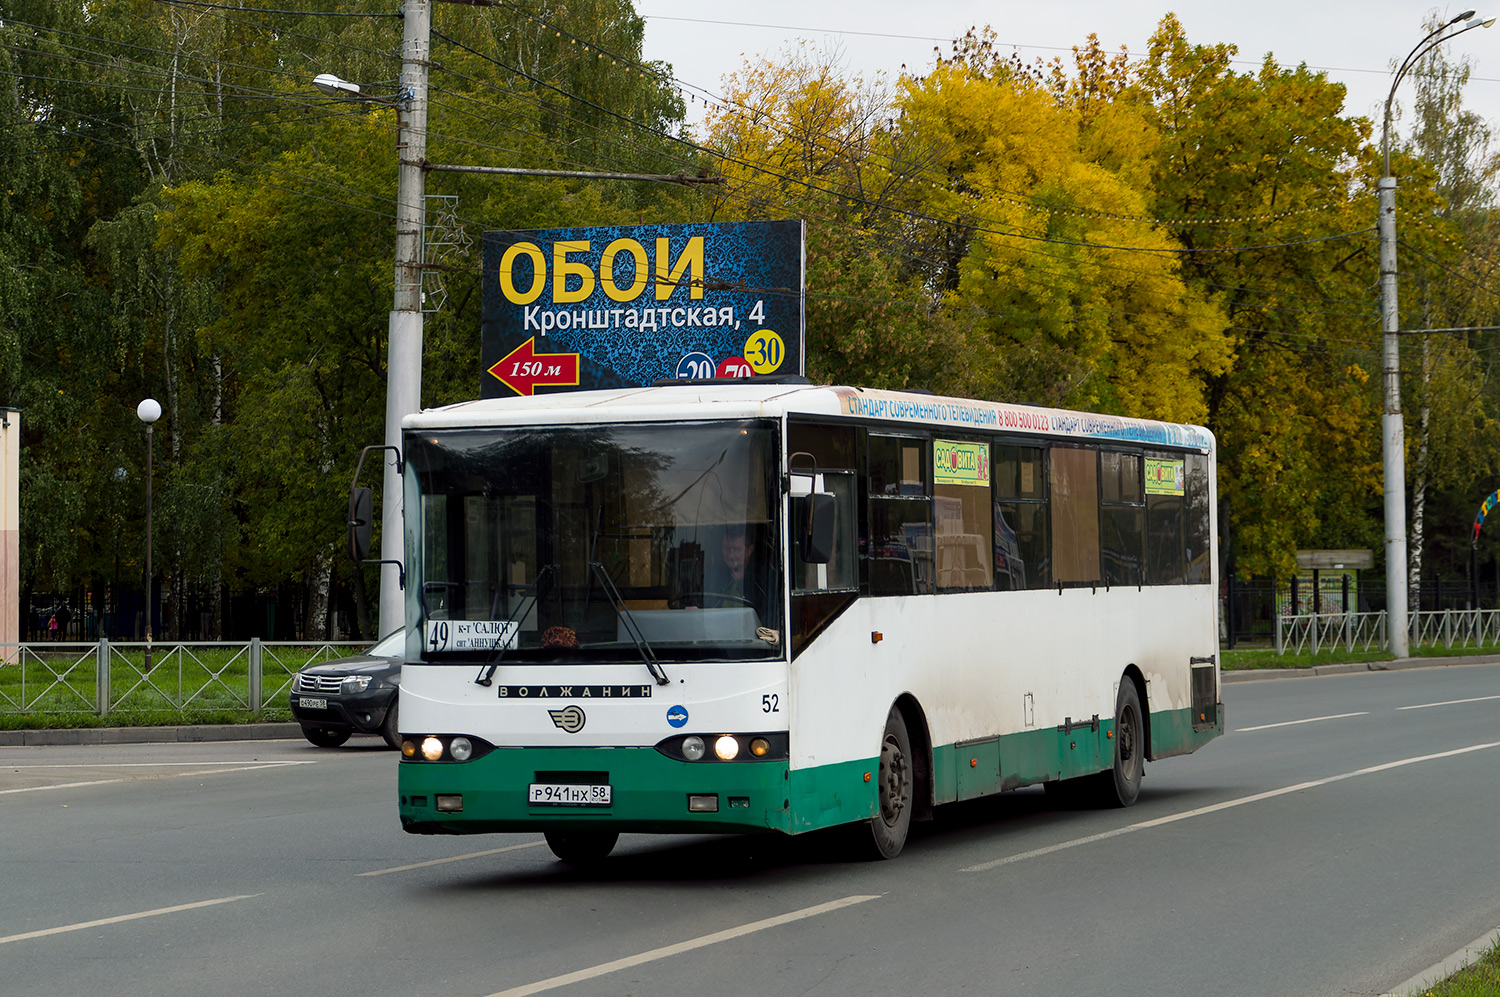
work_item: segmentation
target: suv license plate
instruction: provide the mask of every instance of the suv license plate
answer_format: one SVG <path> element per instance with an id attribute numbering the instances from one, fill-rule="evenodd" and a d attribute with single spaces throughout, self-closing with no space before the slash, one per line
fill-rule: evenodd
<path id="1" fill-rule="evenodd" d="M 587 806 L 610 806 L 612 802 L 612 787 L 606 783 L 602 785 L 535 783 L 529 785 L 528 794 L 528 802 L 532 805 Z"/>
<path id="2" fill-rule="evenodd" d="M 301 708 L 312 710 L 327 710 L 327 700 L 324 698 L 314 698 L 304 696 L 300 698 L 299 704 Z"/>

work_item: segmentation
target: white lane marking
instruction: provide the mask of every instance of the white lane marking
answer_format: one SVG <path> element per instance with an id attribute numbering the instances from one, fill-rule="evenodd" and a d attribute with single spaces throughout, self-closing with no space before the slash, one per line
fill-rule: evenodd
<path id="1" fill-rule="evenodd" d="M 1331 784 L 1360 776 L 1382 772 L 1414 764 L 1500 747 L 1500 741 L 1469 746 L 1444 752 L 1412 757 L 1289 786 L 1133 824 L 1105 832 L 1067 841 L 963 868 L 960 872 L 980 872 L 1139 831 L 1162 826 L 1180 821 Z"/>
<path id="2" fill-rule="evenodd" d="M 258 895 L 233 896 L 122 915 L 47 929 L 0 937 L 0 944 L 8 943 L 59 934 L 101 926 L 192 910 L 251 898 Z"/>
<path id="3" fill-rule="evenodd" d="M 535 841 L 479 852 L 421 862 L 399 867 L 363 872 L 355 875 L 362 877 L 372 877 L 483 857 L 489 856 L 512 851 L 540 846 L 545 841 Z"/>
<path id="4" fill-rule="evenodd" d="M 178 778 L 195 775 L 214 775 L 281 767 L 292 765 L 316 764 L 310 761 L 278 761 L 251 765 L 243 765 L 237 768 L 226 768 L 209 771 L 181 772 L 166 776 L 163 778 Z M 117 778 L 12 789 L 0 790 L 0 795 L 30 792 L 56 790 L 127 782 L 122 778 Z M 45 768 L 50 766 L 8 766 L 0 765 L 0 768 Z M 117 767 L 104 765 L 98 766 L 83 765 L 78 767 L 88 768 Z M 52 766 L 62 768 L 75 766 Z"/>
<path id="5" fill-rule="evenodd" d="M 534 983 L 498 992 L 488 997 L 520 997 L 566 986 L 743 936 L 879 898 L 879 895 L 853 895 L 833 901 L 750 923 L 648 951 Z"/>
<path id="6" fill-rule="evenodd" d="M 4 795 L 29 792 L 56 790 L 91 786 L 108 784 L 123 783 L 124 779 L 108 779 L 102 780 L 87 781 L 3 790 L 0 790 L 0 795 Z"/>
<path id="7" fill-rule="evenodd" d="M 1298 725 L 1335 719 L 1369 715 L 1368 711 L 1318 717 L 1235 729 L 1236 732 L 1249 732 Z"/>
<path id="8" fill-rule="evenodd" d="M 1441 706 L 1466 704 L 1485 701 L 1500 700 L 1500 695 L 1496 695 L 1449 701 L 1437 702 L 1406 706 L 1397 709 L 1401 711 L 1422 709 Z"/>
<path id="9" fill-rule="evenodd" d="M 9 769 L 18 769 L 121 768 L 192 767 L 238 765 L 243 766 L 252 764 L 256 767 L 267 767 L 318 764 L 312 760 L 268 760 L 263 762 L 256 760 L 247 763 L 243 760 L 227 760 L 221 761 L 181 762 L 97 763 L 17 764 L 0 763 L 0 768 Z"/>

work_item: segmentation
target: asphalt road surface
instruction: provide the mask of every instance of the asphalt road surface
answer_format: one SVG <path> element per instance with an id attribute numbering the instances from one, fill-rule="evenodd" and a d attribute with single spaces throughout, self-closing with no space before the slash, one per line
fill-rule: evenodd
<path id="1" fill-rule="evenodd" d="M 555 861 L 538 835 L 419 837 L 402 833 L 394 809 L 396 755 L 372 738 L 329 751 L 297 741 L 0 748 L 0 992 L 33 995 L 375 994 L 430 995 L 981 994 L 1380 995 L 1500 924 L 1500 665 L 1478 665 L 1226 685 L 1229 734 L 1194 755 L 1150 764 L 1139 804 L 1125 811 L 1060 811 L 1035 789 L 942 809 L 893 862 L 847 861 L 836 837 L 625 837 L 602 872 L 578 875 Z"/>

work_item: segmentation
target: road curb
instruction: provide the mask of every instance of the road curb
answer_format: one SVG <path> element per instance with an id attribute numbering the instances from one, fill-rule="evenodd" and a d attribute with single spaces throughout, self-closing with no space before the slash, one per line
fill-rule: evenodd
<path id="1" fill-rule="evenodd" d="M 1500 927 L 1475 940 L 1468 945 L 1386 993 L 1381 997 L 1410 997 L 1419 991 L 1425 990 L 1455 974 L 1464 968 L 1478 961 L 1489 949 L 1500 941 Z"/>
<path id="2" fill-rule="evenodd" d="M 1302 668 L 1221 670 L 1221 682 L 1234 683 L 1285 678 L 1298 678 L 1384 671 L 1397 671 L 1424 668 L 1476 665 L 1491 665 L 1500 663 L 1500 655 L 1482 655 L 1484 656 L 1406 658 L 1380 661 L 1339 663 Z"/>
<path id="3" fill-rule="evenodd" d="M 256 723 L 258 724 L 195 725 L 144 727 L 121 727 L 0 731 L 0 746 L 102 745 L 107 744 L 295 739 L 303 736 L 297 723 Z"/>

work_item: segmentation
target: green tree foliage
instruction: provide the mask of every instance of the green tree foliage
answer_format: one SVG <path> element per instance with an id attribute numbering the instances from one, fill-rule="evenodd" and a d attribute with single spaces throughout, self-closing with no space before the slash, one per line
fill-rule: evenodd
<path id="1" fill-rule="evenodd" d="M 38 592 L 141 588 L 144 446 L 133 404 L 148 394 L 162 399 L 166 413 L 156 428 L 156 573 L 167 596 L 169 630 L 180 633 L 187 604 L 219 607 L 221 595 L 301 588 L 307 595 L 303 630 L 318 634 L 331 571 L 358 591 L 364 580 L 340 565 L 344 493 L 360 447 L 383 437 L 386 330 L 391 299 L 397 107 L 329 102 L 309 86 L 316 72 L 333 72 L 388 100 L 396 93 L 402 25 L 387 3 L 311 0 L 294 13 L 268 2 L 231 9 L 125 0 L 57 3 L 5 0 L 0 6 L 9 191 L 0 208 L 0 385 L 6 404 L 26 410 L 23 584 Z M 591 4 L 440 8 L 434 22 L 428 152 L 432 162 L 641 172 L 698 171 L 702 164 L 678 136 L 683 107 L 663 68 L 640 63 L 641 20 L 628 3 L 602 0 Z M 425 404 L 472 396 L 478 380 L 478 236 L 483 230 L 678 218 L 695 207 L 685 188 L 435 173 L 428 185 L 447 245 L 424 286 L 444 307 L 427 318 Z"/>
<path id="2" fill-rule="evenodd" d="M 1205 422 L 1220 438 L 1219 488 L 1240 574 L 1286 574 L 1298 547 L 1380 546 L 1378 269 L 1373 228 L 1378 155 L 1366 120 L 1345 114 L 1342 88 L 1303 66 L 1235 70 L 1233 44 L 1193 44 L 1175 16 L 1164 18 L 1139 61 L 1109 54 L 1090 36 L 1068 61 L 1029 65 L 999 52 L 990 31 L 971 32 L 923 74 L 863 81 L 807 46 L 741 68 L 695 145 L 668 65 L 641 63 L 642 19 L 628 0 L 545 0 L 533 5 L 434 5 L 427 159 L 431 164 L 720 175 L 717 188 L 429 171 L 428 238 L 423 404 L 471 398 L 478 383 L 479 237 L 484 230 L 743 219 L 806 219 L 808 372 L 814 377 Z M 249 1 L 233 8 L 127 0 L 0 0 L 0 155 L 7 166 L 0 203 L 0 399 L 26 412 L 22 563 L 25 586 L 38 593 L 140 588 L 145 447 L 133 403 L 155 395 L 167 411 L 156 431 L 156 560 L 178 632 L 187 606 L 223 606 L 223 595 L 298 590 L 303 631 L 320 632 L 330 586 L 362 594 L 365 576 L 340 562 L 342 499 L 360 446 L 381 439 L 393 251 L 401 19 L 376 0 Z M 1395 150 L 1401 183 L 1403 327 L 1497 325 L 1488 279 L 1497 255 L 1490 132 L 1458 102 L 1467 70 L 1434 57 L 1418 76 L 1414 135 Z M 1405 363 L 1419 427 L 1411 464 L 1433 509 L 1467 520 L 1500 469 L 1494 437 L 1496 336 L 1479 332 L 1409 343 Z M 331 102 L 309 86 L 319 71 L 359 81 L 377 102 Z M 1446 572 L 1459 544 L 1438 541 Z"/>
<path id="3" fill-rule="evenodd" d="M 1169 14 L 1154 33 L 1131 94 L 1160 135 L 1152 177 L 1157 207 L 1183 247 L 1182 276 L 1211 296 L 1229 322 L 1235 364 L 1205 379 L 1209 423 L 1220 439 L 1219 485 L 1236 540 L 1236 567 L 1241 574 L 1288 574 L 1299 546 L 1372 546 L 1367 503 L 1378 487 L 1378 398 L 1369 384 L 1379 323 L 1370 289 L 1376 261 L 1372 196 L 1352 193 L 1369 174 L 1358 170 L 1369 123 L 1341 115 L 1344 88 L 1305 68 L 1285 69 L 1268 55 L 1257 73 L 1232 70 L 1233 45 L 1191 45 L 1178 19 Z"/>

